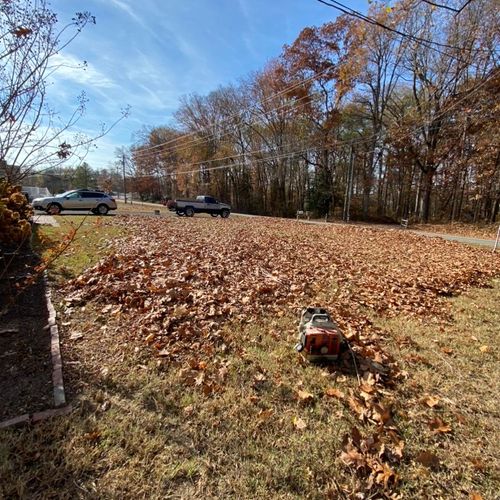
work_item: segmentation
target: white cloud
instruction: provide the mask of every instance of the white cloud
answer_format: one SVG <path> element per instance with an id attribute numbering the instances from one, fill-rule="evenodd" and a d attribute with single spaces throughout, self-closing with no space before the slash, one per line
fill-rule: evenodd
<path id="1" fill-rule="evenodd" d="M 83 61 L 68 53 L 64 54 L 59 53 L 53 56 L 51 60 L 51 66 L 53 73 L 53 77 L 72 81 L 84 86 L 89 86 L 95 89 L 108 89 L 117 86 L 108 76 L 96 69 L 97 68 L 88 62 L 85 66 Z"/>

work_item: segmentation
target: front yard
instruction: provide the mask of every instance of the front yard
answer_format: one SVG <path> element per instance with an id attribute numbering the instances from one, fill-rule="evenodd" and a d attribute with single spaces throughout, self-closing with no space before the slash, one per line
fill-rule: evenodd
<path id="1" fill-rule="evenodd" d="M 50 273 L 61 332 L 65 382 L 73 413 L 35 426 L 3 431 L 0 443 L 0 497 L 20 497 L 262 498 L 494 498 L 498 490 L 498 410 L 496 404 L 499 377 L 497 337 L 500 308 L 500 258 L 486 251 L 396 231 L 376 231 L 357 227 L 319 226 L 268 219 L 153 218 L 119 216 L 86 218 L 66 253 L 52 263 Z M 346 356 L 339 365 L 308 365 L 294 350 L 299 309 L 311 303 L 328 307 L 350 341 L 358 363 Z M 44 229 L 40 244 L 48 250 L 82 218 L 60 217 L 61 227 Z"/>

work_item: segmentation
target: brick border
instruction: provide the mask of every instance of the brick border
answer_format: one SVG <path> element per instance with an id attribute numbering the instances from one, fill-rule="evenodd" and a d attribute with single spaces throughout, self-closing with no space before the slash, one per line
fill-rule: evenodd
<path id="1" fill-rule="evenodd" d="M 6 420 L 0 422 L 0 429 L 5 429 L 5 428 L 18 426 L 26 424 L 34 424 L 55 416 L 67 415 L 71 412 L 73 408 L 71 405 L 68 405 L 60 408 L 50 409 L 35 413 L 31 414 L 26 414 Z"/>
<path id="2" fill-rule="evenodd" d="M 31 414 L 26 414 L 0 422 L 0 429 L 25 424 L 33 424 L 58 415 L 66 415 L 70 413 L 72 409 L 71 405 L 66 406 L 66 400 L 63 381 L 62 364 L 62 360 L 58 327 L 56 321 L 56 312 L 51 300 L 51 292 L 48 285 L 47 271 L 45 271 L 43 277 L 43 281 L 45 289 L 45 295 L 48 313 L 49 313 L 48 322 L 48 326 L 50 330 L 50 344 L 52 363 L 53 368 L 52 372 L 54 408 Z"/>
<path id="3" fill-rule="evenodd" d="M 51 292 L 48 285 L 47 273 L 45 271 L 43 278 L 46 292 L 45 293 L 48 312 L 49 313 L 48 324 L 50 328 L 51 342 L 51 353 L 53 369 L 52 376 L 53 384 L 54 404 L 56 408 L 66 404 L 66 400 L 63 381 L 62 364 L 62 359 L 60 349 L 60 344 L 58 327 L 56 321 L 56 312 L 51 300 Z"/>

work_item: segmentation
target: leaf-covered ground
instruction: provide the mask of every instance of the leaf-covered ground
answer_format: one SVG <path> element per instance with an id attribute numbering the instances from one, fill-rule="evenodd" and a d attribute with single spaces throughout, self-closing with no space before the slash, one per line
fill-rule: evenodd
<path id="1" fill-rule="evenodd" d="M 360 320 L 360 307 L 371 309 L 376 313 L 391 316 L 402 313 L 426 318 L 447 319 L 447 305 L 443 298 L 458 294 L 472 286 L 485 286 L 499 271 L 500 256 L 454 243 L 419 237 L 400 231 L 373 231 L 365 228 L 313 226 L 273 219 L 234 219 L 223 221 L 204 218 L 190 219 L 123 218 L 117 222 L 131 233 L 131 237 L 115 242 L 113 254 L 85 272 L 68 286 L 68 304 L 91 301 L 106 303 L 105 313 L 133 315 L 136 331 L 159 346 L 170 344 L 175 348 L 179 339 L 208 334 L 222 322 L 235 318 L 247 323 L 266 315 L 294 314 L 309 300 L 321 298 L 348 330 L 362 333 L 369 323 Z"/>
<path id="2" fill-rule="evenodd" d="M 50 423 L 24 434 L 7 451 L 0 446 L 0 457 L 10 452 L 13 464 L 4 494 L 61 489 L 69 495 L 155 497 L 324 498 L 433 497 L 452 498 L 482 492 L 486 499 L 496 488 L 493 474 L 498 460 L 491 442 L 482 440 L 495 423 L 494 388 L 486 385 L 498 355 L 494 342 L 495 299 L 486 294 L 475 315 L 464 305 L 463 318 L 448 298 L 474 287 L 487 286 L 500 272 L 500 258 L 489 252 L 435 239 L 422 238 L 403 231 L 378 231 L 355 227 L 317 226 L 273 219 L 149 218 L 106 218 L 105 227 L 125 236 L 97 246 L 110 254 L 59 290 L 66 381 L 78 410 L 60 425 Z M 308 365 L 293 351 L 299 308 L 312 304 L 327 306 L 348 337 L 356 354 L 356 365 L 347 352 L 339 366 Z M 26 455 L 21 440 L 40 444 L 45 431 L 53 434 L 53 442 L 64 440 L 63 473 L 38 473 L 29 465 L 39 459 Z M 14 482 L 14 470 L 22 470 L 18 485 Z M 479 406 L 482 418 L 473 421 Z M 52 446 L 44 443 L 42 455 Z M 476 378 L 467 375 L 475 367 Z"/>
<path id="3" fill-rule="evenodd" d="M 360 386 L 346 394 L 333 388 L 326 394 L 343 401 L 360 422 L 374 425 L 374 430 L 364 437 L 356 426 L 345 442 L 341 457 L 344 463 L 366 478 L 362 488 L 389 491 L 399 482 L 394 467 L 402 459 L 404 443 L 393 420 L 393 399 L 386 391 L 406 375 L 385 347 L 387 334 L 373 325 L 370 315 L 389 317 L 405 315 L 443 323 L 450 321 L 449 305 L 444 299 L 462 292 L 472 286 L 485 286 L 499 273 L 499 258 L 486 252 L 439 240 L 422 238 L 399 231 L 373 231 L 365 228 L 312 226 L 270 219 L 234 219 L 226 221 L 206 219 L 146 219 L 126 218 L 121 223 L 134 235 L 115 244 L 113 254 L 71 282 L 65 303 L 70 307 L 91 302 L 100 304 L 102 314 L 118 317 L 135 338 L 152 348 L 160 363 L 184 363 L 187 368 L 186 379 L 199 387 L 206 396 L 223 392 L 225 366 L 213 364 L 211 357 L 219 349 L 231 349 L 244 355 L 246 346 L 240 339 L 223 331 L 224 325 L 236 321 L 243 324 L 265 322 L 278 331 L 276 319 L 296 316 L 301 307 L 312 302 L 328 307 L 342 326 L 356 353 L 357 363 L 349 368 L 359 370 Z M 447 432 L 446 425 L 438 420 L 435 432 Z M 313 395 L 303 390 L 298 397 L 305 402 Z M 346 353 L 342 368 L 348 369 L 352 359 Z M 299 418 L 293 424 L 299 429 L 306 424 Z"/>

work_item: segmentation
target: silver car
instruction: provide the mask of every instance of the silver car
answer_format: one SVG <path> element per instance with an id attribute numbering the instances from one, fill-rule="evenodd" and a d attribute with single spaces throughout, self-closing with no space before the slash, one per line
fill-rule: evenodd
<path id="1" fill-rule="evenodd" d="M 52 197 L 35 198 L 32 202 L 33 209 L 43 210 L 50 214 L 56 215 L 64 210 L 91 211 L 95 214 L 100 215 L 106 215 L 108 211 L 118 209 L 114 199 L 103 192 L 84 189 L 78 189 L 59 194 Z"/>

